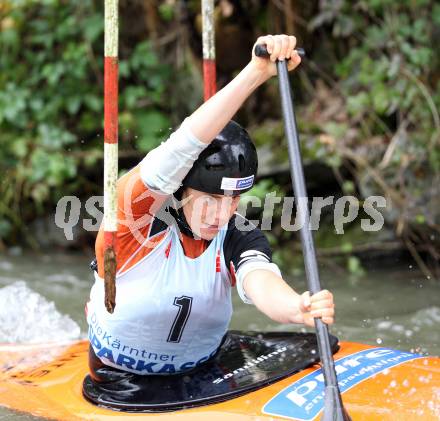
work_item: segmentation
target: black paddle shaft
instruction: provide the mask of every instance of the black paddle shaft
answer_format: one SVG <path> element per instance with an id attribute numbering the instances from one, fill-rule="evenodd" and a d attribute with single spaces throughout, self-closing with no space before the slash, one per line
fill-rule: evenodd
<path id="1" fill-rule="evenodd" d="M 290 168 L 297 209 L 297 216 L 301 222 L 300 233 L 305 265 L 308 288 L 313 295 L 321 290 L 316 255 L 312 233 L 310 229 L 310 217 L 308 205 L 308 198 L 306 190 L 298 135 L 287 65 L 287 60 L 276 62 L 278 74 L 283 117 L 288 145 Z M 325 384 L 325 402 L 322 420 L 329 421 L 346 421 L 351 419 L 343 408 L 330 344 L 328 326 L 319 318 L 314 318 L 318 345 L 323 369 Z M 256 45 L 255 54 L 260 57 L 269 57 L 266 46 Z M 298 49 L 298 55 L 304 56 L 304 50 Z"/>

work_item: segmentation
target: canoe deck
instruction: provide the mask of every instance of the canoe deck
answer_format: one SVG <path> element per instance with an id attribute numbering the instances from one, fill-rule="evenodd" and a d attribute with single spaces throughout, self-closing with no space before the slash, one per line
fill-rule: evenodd
<path id="1" fill-rule="evenodd" d="M 136 418 L 169 419 L 171 415 L 178 420 L 268 420 L 278 419 L 303 420 L 318 420 L 321 414 L 323 397 L 323 380 L 321 370 L 317 364 L 261 388 L 229 400 L 193 408 L 159 413 L 126 413 L 99 407 L 87 401 L 82 394 L 83 381 L 88 372 L 87 360 L 88 344 L 86 340 L 72 343 L 32 345 L 0 345 L 0 405 L 15 410 L 51 419 L 62 420 L 103 420 Z M 384 421 L 407 420 L 439 421 L 440 417 L 440 358 L 423 356 L 400 351 L 347 342 L 341 342 L 339 351 L 335 355 L 335 363 L 344 404 L 353 420 L 380 420 Z"/>
<path id="2" fill-rule="evenodd" d="M 179 374 L 141 376 L 107 366 L 103 366 L 95 370 L 94 376 L 99 377 L 99 381 L 94 381 L 91 376 L 87 376 L 83 384 L 83 394 L 88 400 L 97 405 L 118 410 L 137 412 L 159 412 L 196 407 L 229 400 L 269 385 L 303 370 L 319 361 L 319 353 L 316 335 L 311 333 L 277 332 L 249 332 L 229 331 L 225 336 L 219 349 L 213 358 L 193 369 Z M 330 335 L 330 344 L 333 354 L 339 349 L 337 337 Z"/>

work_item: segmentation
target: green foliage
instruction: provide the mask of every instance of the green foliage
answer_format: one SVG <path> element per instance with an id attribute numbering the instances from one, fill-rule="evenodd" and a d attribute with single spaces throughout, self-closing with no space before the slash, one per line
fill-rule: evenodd
<path id="1" fill-rule="evenodd" d="M 51 206 L 63 195 L 79 191 L 77 186 L 87 184 L 81 173 L 81 168 L 92 168 L 100 158 L 103 126 L 103 12 L 101 4 L 90 0 L 78 2 L 66 2 L 59 0 L 45 1 L 20 1 L 2 2 L 0 26 L 0 153 L 0 171 L 3 177 L 0 186 L 0 240 L 20 230 L 23 224 Z M 160 62 L 147 40 L 125 48 L 120 63 L 120 116 L 121 149 L 131 147 L 130 142 L 143 152 L 157 145 L 170 125 L 166 91 L 170 75 L 168 68 Z"/>
<path id="2" fill-rule="evenodd" d="M 384 217 L 404 232 L 410 226 L 421 231 L 429 224 L 440 224 L 440 213 L 432 200 L 440 170 L 440 136 L 438 60 L 435 25 L 440 24 L 440 6 L 432 0 L 371 0 L 312 2 L 301 1 L 297 10 L 304 14 L 298 22 L 309 22 L 309 32 L 297 25 L 298 39 L 308 50 L 309 64 L 305 61 L 294 77 L 298 124 L 301 134 L 303 159 L 306 165 L 317 160 L 331 167 L 344 194 L 360 194 L 361 198 L 373 194 L 385 194 L 390 202 Z M 102 165 L 103 97 L 103 2 L 48 0 L 9 0 L 0 4 L 0 170 L 3 176 L 0 182 L 0 239 L 20 239 L 26 230 L 18 230 L 39 214 L 51 210 L 62 195 L 99 193 L 102 189 L 89 180 L 100 177 Z M 176 0 L 158 3 L 155 18 L 128 22 L 121 15 L 119 78 L 120 82 L 119 121 L 120 150 L 131 153 L 134 147 L 142 154 L 154 147 L 169 134 L 170 127 L 198 105 L 202 86 L 199 42 L 200 2 L 188 1 L 187 21 L 179 20 L 177 28 Z M 279 109 L 278 91 L 275 78 L 255 94 L 258 101 L 250 101 L 241 109 L 239 118 L 248 123 L 257 146 L 269 151 L 272 169 L 287 162 L 283 124 Z M 284 27 L 286 16 L 278 11 L 275 3 L 270 8 L 263 2 L 246 3 L 245 8 L 235 7 L 233 17 L 222 16 L 222 7 L 218 7 L 219 56 L 224 62 L 218 65 L 219 87 L 238 69 L 237 58 L 243 51 L 243 40 L 237 37 L 237 54 L 226 54 L 220 41 L 227 40 L 230 29 L 244 21 L 251 23 L 241 33 L 244 39 Z M 319 247 L 329 247 L 346 256 L 361 242 L 370 240 L 356 235 L 335 236 L 330 222 L 326 221 L 315 235 Z M 291 263 L 290 246 L 282 248 L 296 236 L 275 225 L 269 236 L 271 243 L 280 246 L 274 258 Z M 262 199 L 273 190 L 284 196 L 291 186 L 281 178 L 261 180 L 252 192 Z M 350 272 L 361 273 L 357 260 L 348 257 L 342 263 Z M 160 50 L 154 51 L 148 37 L 152 30 Z M 319 174 L 314 174 L 307 181 L 319 189 Z M 187 35 L 176 43 L 173 33 Z M 142 8 L 147 2 L 138 2 Z"/>
<path id="3" fill-rule="evenodd" d="M 436 184 L 440 167 L 440 104 L 439 57 L 437 53 L 435 24 L 440 21 L 440 6 L 431 0 L 380 1 L 376 0 L 323 2 L 319 13 L 310 21 L 311 30 L 325 29 L 327 35 L 330 30 L 334 38 L 322 42 L 322 48 L 313 53 L 318 57 L 325 53 L 337 59 L 325 64 L 335 83 L 330 94 L 333 102 L 338 95 L 345 104 L 344 115 L 339 115 L 337 122 L 333 113 L 327 121 L 321 119 L 318 123 L 322 134 L 332 139 L 327 150 L 327 162 L 336 169 L 341 167 L 348 158 L 355 166 L 358 186 L 362 195 L 384 194 L 393 200 L 390 204 L 399 211 L 387 215 L 389 222 L 404 221 L 406 230 L 422 222 L 420 216 L 430 201 L 435 200 L 435 193 L 428 198 L 422 194 L 424 185 Z M 344 184 L 344 191 L 352 191 L 354 187 Z M 440 220 L 438 211 L 434 219 Z"/>
<path id="4" fill-rule="evenodd" d="M 172 20 L 174 16 L 174 12 L 176 5 L 172 3 L 167 3 L 163 2 L 165 3 L 160 4 L 158 8 L 160 16 L 162 17 L 162 19 L 168 22 Z"/>

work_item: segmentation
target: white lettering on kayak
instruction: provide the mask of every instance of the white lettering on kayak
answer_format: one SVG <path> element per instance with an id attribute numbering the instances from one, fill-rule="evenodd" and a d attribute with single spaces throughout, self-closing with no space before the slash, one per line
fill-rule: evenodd
<path id="1" fill-rule="evenodd" d="M 287 347 L 283 346 L 268 354 L 259 356 L 256 358 L 247 362 L 244 366 L 238 368 L 227 374 L 223 375 L 223 377 L 219 377 L 212 381 L 213 384 L 218 384 L 228 379 L 238 375 L 245 371 L 251 367 L 255 366 L 266 360 L 276 356 L 277 355 L 286 351 Z"/>
<path id="2" fill-rule="evenodd" d="M 171 362 L 177 357 L 177 355 L 163 354 L 140 350 L 127 345 L 122 344 L 118 338 L 112 339 L 112 335 L 108 335 L 106 331 L 97 325 L 96 316 L 92 315 L 88 334 L 90 343 L 97 357 L 106 364 L 113 367 L 139 374 L 171 374 L 184 371 L 198 366 L 211 358 L 215 352 L 202 358 L 197 361 L 189 361 L 177 366 Z"/>
<path id="3" fill-rule="evenodd" d="M 262 412 L 268 415 L 306 421 L 313 420 L 323 408 L 324 402 L 324 380 L 322 369 L 317 369 L 296 381 L 273 397 L 263 408 Z M 359 383 L 389 368 L 407 361 L 423 357 L 423 355 L 383 348 L 364 350 L 352 355 L 347 356 L 335 361 L 335 369 L 338 376 L 338 382 L 341 393 L 342 393 Z"/>

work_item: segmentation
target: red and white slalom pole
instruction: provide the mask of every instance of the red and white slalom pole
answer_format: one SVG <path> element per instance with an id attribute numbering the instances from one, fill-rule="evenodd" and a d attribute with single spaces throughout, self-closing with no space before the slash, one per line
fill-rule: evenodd
<path id="1" fill-rule="evenodd" d="M 216 93 L 216 73 L 215 50 L 215 33 L 214 10 L 214 0 L 202 0 L 202 24 L 203 38 L 202 36 L 203 44 L 203 64 L 204 86 L 204 100 L 207 100 Z"/>
<path id="2" fill-rule="evenodd" d="M 105 37 L 104 60 L 104 241 L 105 245 L 104 258 L 105 304 L 108 312 L 113 313 L 116 303 L 116 288 L 115 284 L 116 270 L 116 255 L 115 251 L 116 245 L 117 219 L 117 192 L 116 187 L 118 171 L 118 33 L 118 0 L 105 0 Z"/>

